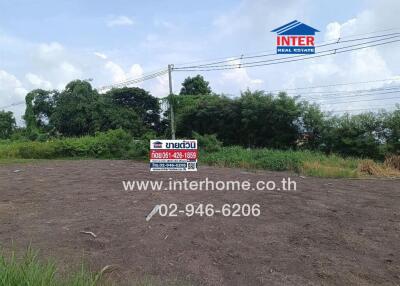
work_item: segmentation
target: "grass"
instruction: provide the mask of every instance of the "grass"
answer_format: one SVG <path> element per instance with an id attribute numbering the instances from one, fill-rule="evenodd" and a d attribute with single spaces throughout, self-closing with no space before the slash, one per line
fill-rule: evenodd
<path id="1" fill-rule="evenodd" d="M 295 151 L 289 150 L 285 151 L 265 149 L 253 149 L 249 150 L 237 146 L 235 147 L 224 147 L 219 151 L 211 153 L 203 153 L 200 157 L 201 161 L 209 165 L 225 167 L 234 167 L 250 169 L 262 169 L 276 171 L 291 171 L 310 176 L 335 178 L 358 177 L 358 165 L 361 160 L 352 158 L 345 158 L 335 155 L 326 155 L 318 152 L 308 151 Z"/>
<path id="2" fill-rule="evenodd" d="M 141 141 L 134 141 L 129 134 L 122 130 L 113 130 L 103 133 L 99 133 L 94 136 L 85 136 L 77 138 L 73 138 L 53 139 L 45 142 L 31 141 L 17 141 L 11 142 L 9 141 L 0 143 L 0 159 L 6 160 L 21 159 L 51 159 L 74 158 L 95 158 L 108 159 L 117 158 L 121 159 L 134 158 L 140 158 L 145 156 L 148 146 L 148 142 L 145 149 Z"/>
<path id="3" fill-rule="evenodd" d="M 93 272 L 88 270 L 83 263 L 79 269 L 73 272 L 66 274 L 62 274 L 57 268 L 55 263 L 51 261 L 42 262 L 38 257 L 38 253 L 29 247 L 22 257 L 17 257 L 15 251 L 11 251 L 9 255 L 5 255 L 4 251 L 0 251 L 0 285 L 3 286 L 106 286 L 111 285 L 115 286 L 120 285 L 110 280 L 106 278 L 107 266 L 98 272 Z M 155 277 L 145 276 L 144 278 L 136 279 L 130 279 L 129 284 L 123 283 L 121 285 L 140 286 L 188 286 L 193 284 L 175 279 L 163 280 Z"/>
<path id="4" fill-rule="evenodd" d="M 13 250 L 7 257 L 2 251 L 0 254 L 0 285 L 9 286 L 80 286 L 90 286 L 101 285 L 100 281 L 102 277 L 102 272 L 96 273 L 88 271 L 83 265 L 80 270 L 65 276 L 59 273 L 54 262 L 48 261 L 44 263 L 39 261 L 37 253 L 30 248 L 28 249 L 22 258 L 17 258 L 15 253 Z"/>
<path id="5" fill-rule="evenodd" d="M 399 165 L 397 165 L 398 161 L 395 166 L 392 165 L 393 161 L 390 160 L 394 157 L 388 157 L 390 158 L 385 160 L 384 164 L 379 164 L 375 162 L 372 160 L 363 160 L 358 167 L 361 174 L 377 177 L 392 177 L 390 178 L 396 177 L 400 177 L 400 170 Z M 400 156 L 395 156 L 395 157 L 399 157 Z"/>
<path id="6" fill-rule="evenodd" d="M 328 155 L 318 152 L 305 150 L 301 151 L 261 149 L 245 149 L 238 146 L 224 147 L 211 143 L 217 147 L 211 150 L 201 145 L 200 162 L 210 165 L 225 167 L 233 167 L 249 169 L 260 169 L 276 171 L 293 171 L 303 175 L 330 178 L 352 178 L 366 175 L 385 176 L 393 175 L 399 177 L 399 172 L 392 172 L 395 167 L 400 165 L 400 159 L 393 157 L 386 164 L 376 163 L 377 167 L 372 170 L 361 166 L 365 160 L 354 158 L 346 158 L 336 155 Z M 34 142 L 30 141 L 20 142 L 0 142 L 0 164 L 31 162 L 35 159 L 80 159 L 84 158 L 111 159 L 124 159 L 147 160 L 149 144 L 146 140 L 135 140 L 123 130 L 113 130 L 93 136 L 86 136 L 78 138 L 71 138 L 57 139 L 45 142 Z"/>

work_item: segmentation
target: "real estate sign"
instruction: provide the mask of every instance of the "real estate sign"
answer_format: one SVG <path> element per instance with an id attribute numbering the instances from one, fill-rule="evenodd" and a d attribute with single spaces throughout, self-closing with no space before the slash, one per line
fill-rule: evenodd
<path id="1" fill-rule="evenodd" d="M 198 157 L 197 140 L 150 140 L 150 171 L 197 171 L 197 159 Z"/>

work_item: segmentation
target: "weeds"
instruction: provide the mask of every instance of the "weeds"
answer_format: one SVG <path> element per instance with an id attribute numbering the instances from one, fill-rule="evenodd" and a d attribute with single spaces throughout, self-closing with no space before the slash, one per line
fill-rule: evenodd
<path id="1" fill-rule="evenodd" d="M 387 158 L 384 164 L 349 157 L 345 158 L 337 155 L 326 155 L 322 153 L 308 150 L 295 151 L 291 150 L 253 149 L 247 149 L 238 146 L 222 147 L 219 141 L 212 135 L 203 136 L 196 134 L 200 147 L 200 162 L 205 164 L 223 167 L 232 167 L 248 169 L 261 169 L 275 171 L 291 171 L 310 176 L 336 178 L 346 178 L 366 175 L 379 176 L 400 176 L 400 156 L 392 156 Z M 32 141 L 16 142 L 6 141 L 0 142 L 0 162 L 12 162 L 24 159 L 42 159 L 85 158 L 120 159 L 131 159 L 142 160 L 148 158 L 149 146 L 149 140 L 135 140 L 128 134 L 122 130 L 115 130 L 104 133 L 99 133 L 94 136 L 88 136 L 77 138 L 56 139 L 51 141 L 43 142 Z"/>
<path id="2" fill-rule="evenodd" d="M 400 177 L 400 170 L 398 170 L 392 167 L 386 160 L 384 164 L 379 164 L 375 162 L 372 160 L 364 160 L 362 161 L 361 161 L 358 168 L 360 173 L 372 176 L 381 177 Z"/>
<path id="3" fill-rule="evenodd" d="M 119 129 L 106 132 L 107 133 L 99 133 L 94 136 L 87 136 L 76 138 L 55 139 L 47 142 L 30 141 L 24 142 L 12 142 L 0 144 L 0 159 L 45 159 L 68 158 L 75 157 L 98 158 L 104 158 L 108 159 L 115 158 L 123 159 L 132 158 L 140 158 L 144 157 L 148 154 L 144 149 L 141 141 L 135 141 L 129 134 L 124 131 Z"/>
<path id="4" fill-rule="evenodd" d="M 306 151 L 285 151 L 266 149 L 246 149 L 238 147 L 223 147 L 220 151 L 212 153 L 204 153 L 199 159 L 206 164 L 227 167 L 236 167 L 250 169 L 262 169 L 276 171 L 283 171 L 288 170 L 311 176 L 336 178 L 345 177 L 358 177 L 357 167 L 359 160 L 352 158 L 345 158 L 335 155 L 328 156 L 318 152 Z"/>
<path id="5" fill-rule="evenodd" d="M 50 261 L 43 263 L 39 261 L 37 253 L 30 248 L 29 247 L 25 254 L 22 258 L 17 258 L 15 253 L 13 250 L 10 255 L 6 256 L 4 252 L 0 252 L 0 285 L 9 286 L 80 286 L 93 286 L 98 285 L 102 275 L 102 273 L 93 273 L 89 271 L 82 265 L 80 270 L 67 276 L 60 275 L 57 270 L 55 263 Z"/>

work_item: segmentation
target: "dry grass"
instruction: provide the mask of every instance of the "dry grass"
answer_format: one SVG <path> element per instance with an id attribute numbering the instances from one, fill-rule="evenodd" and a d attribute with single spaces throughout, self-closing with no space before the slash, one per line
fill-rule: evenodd
<path id="1" fill-rule="evenodd" d="M 314 162 L 304 162 L 300 169 L 300 173 L 312 176 L 330 178 L 353 178 L 358 177 L 357 169 L 353 169 L 349 167 L 338 166 L 326 164 L 316 161 Z"/>
<path id="2" fill-rule="evenodd" d="M 358 170 L 361 174 L 380 177 L 400 177 L 400 168 L 399 170 L 394 168 L 388 163 L 381 164 L 377 163 L 372 160 L 364 160 L 359 163 Z"/>
<path id="3" fill-rule="evenodd" d="M 400 171 L 400 155 L 392 155 L 385 158 L 384 165 L 389 168 L 395 169 Z"/>

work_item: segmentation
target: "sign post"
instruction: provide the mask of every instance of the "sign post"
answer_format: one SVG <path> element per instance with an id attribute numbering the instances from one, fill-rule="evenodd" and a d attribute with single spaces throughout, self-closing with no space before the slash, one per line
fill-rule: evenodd
<path id="1" fill-rule="evenodd" d="M 150 140 L 150 171 L 197 171 L 197 161 L 198 157 L 197 140 Z"/>

